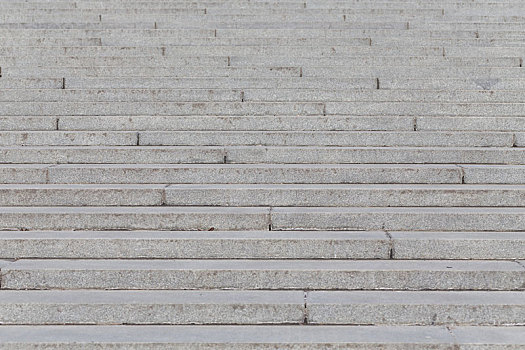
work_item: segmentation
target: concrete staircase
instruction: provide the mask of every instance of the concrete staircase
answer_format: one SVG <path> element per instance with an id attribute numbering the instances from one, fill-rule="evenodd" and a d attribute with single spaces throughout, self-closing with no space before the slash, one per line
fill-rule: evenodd
<path id="1" fill-rule="evenodd" d="M 520 0 L 147 0 L 6 0 L 0 2 L 0 349 L 388 349 L 525 350 L 525 19 L 525 3 Z"/>

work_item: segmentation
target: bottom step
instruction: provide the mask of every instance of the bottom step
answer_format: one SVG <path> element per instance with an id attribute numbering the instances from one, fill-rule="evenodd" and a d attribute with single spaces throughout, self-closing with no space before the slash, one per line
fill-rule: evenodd
<path id="1" fill-rule="evenodd" d="M 135 350 L 176 349 L 244 349 L 378 349 L 387 350 L 444 349 L 464 350 L 485 349 L 498 350 L 525 349 L 525 327 L 460 327 L 448 329 L 443 327 L 396 327 L 348 326 L 35 326 L 0 326 L 0 348 L 5 349 L 53 349 L 84 350 L 105 348 Z"/>

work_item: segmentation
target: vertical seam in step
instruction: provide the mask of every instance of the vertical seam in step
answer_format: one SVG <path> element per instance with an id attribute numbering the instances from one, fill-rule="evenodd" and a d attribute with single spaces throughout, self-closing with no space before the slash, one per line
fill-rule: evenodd
<path id="1" fill-rule="evenodd" d="M 0 66 L 0 79 L 2 76 L 2 69 Z"/>
<path id="2" fill-rule="evenodd" d="M 136 145 L 139 146 L 140 144 L 140 132 L 137 132 L 136 135 Z"/>
<path id="3" fill-rule="evenodd" d="M 244 91 L 241 91 L 241 97 L 240 95 L 241 99 L 241 102 L 245 102 L 245 95 Z"/>
<path id="4" fill-rule="evenodd" d="M 380 87 L 380 81 L 378 77 L 376 79 L 376 89 L 378 89 L 379 91 Z"/>
<path id="5" fill-rule="evenodd" d="M 406 29 L 409 30 L 410 29 L 410 25 L 408 20 L 406 23 Z"/>
<path id="6" fill-rule="evenodd" d="M 50 182 L 50 177 L 49 170 L 59 165 L 57 164 L 52 164 L 54 165 L 50 165 L 45 168 L 46 182 L 46 184 L 49 184 Z"/>
<path id="7" fill-rule="evenodd" d="M 519 67 L 523 67 L 523 59 L 521 56 L 519 59 Z"/>
<path id="8" fill-rule="evenodd" d="M 417 124 L 417 117 L 414 117 L 413 122 L 413 131 L 418 131 Z"/>
<path id="9" fill-rule="evenodd" d="M 304 293 L 304 298 L 303 319 L 303 324 L 306 325 L 309 323 L 308 305 L 307 298 L 308 300 L 308 291 L 305 290 Z"/>
<path id="10" fill-rule="evenodd" d="M 446 329 L 451 336 L 453 341 L 453 349 L 455 350 L 459 350 L 459 345 L 457 341 L 457 339 L 452 329 L 452 327 L 447 325 L 448 326 L 445 326 Z"/>
<path id="11" fill-rule="evenodd" d="M 169 186 L 171 186 L 172 185 L 168 184 L 167 185 L 166 184 L 162 190 L 161 195 L 161 206 L 166 206 L 167 204 L 167 195 L 166 191 Z"/>
<path id="12" fill-rule="evenodd" d="M 323 116 L 326 116 L 327 115 L 326 104 L 327 103 L 323 103 Z"/>
<path id="13" fill-rule="evenodd" d="M 343 14 L 343 19 L 344 23 L 346 20 L 346 16 L 347 15 Z"/>
<path id="14" fill-rule="evenodd" d="M 65 89 L 66 87 L 65 77 L 63 77 L 62 80 L 62 89 Z"/>
<path id="15" fill-rule="evenodd" d="M 303 67 L 301 67 L 303 66 L 299 67 L 299 77 L 303 77 Z"/>
<path id="16" fill-rule="evenodd" d="M 217 37 L 217 29 L 215 29 L 214 32 L 214 37 Z"/>
<path id="17" fill-rule="evenodd" d="M 512 135 L 512 143 L 511 147 L 517 147 L 517 136 L 514 132 Z"/>
<path id="18" fill-rule="evenodd" d="M 55 130 L 59 130 L 59 120 L 60 118 L 58 117 L 56 118 L 55 119 Z"/>
<path id="19" fill-rule="evenodd" d="M 442 56 L 445 57 L 446 55 L 445 47 L 443 47 L 442 52 Z"/>
<path id="20" fill-rule="evenodd" d="M 456 164 L 456 166 L 460 171 L 460 182 L 461 184 L 465 184 L 465 173 L 464 168 L 459 165 Z"/>
<path id="21" fill-rule="evenodd" d="M 99 14 L 99 22 L 102 22 L 102 16 L 103 15 Z"/>
<path id="22" fill-rule="evenodd" d="M 272 210 L 274 209 L 271 207 L 269 207 L 269 218 L 268 216 L 269 221 L 268 225 L 269 231 L 272 231 L 273 229 Z"/>
<path id="23" fill-rule="evenodd" d="M 154 28 L 155 30 L 158 29 L 156 20 L 154 23 Z"/>
<path id="24" fill-rule="evenodd" d="M 395 259 L 395 253 L 394 240 L 392 236 L 389 231 L 384 231 L 386 236 L 389 240 L 389 259 Z"/>
<path id="25" fill-rule="evenodd" d="M 230 56 L 228 56 L 227 59 L 227 66 L 230 67 L 231 65 Z"/>

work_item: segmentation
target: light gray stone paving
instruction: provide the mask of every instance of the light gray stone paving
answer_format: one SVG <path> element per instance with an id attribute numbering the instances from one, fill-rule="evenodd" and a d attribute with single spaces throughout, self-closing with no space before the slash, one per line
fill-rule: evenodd
<path id="1" fill-rule="evenodd" d="M 446 133 L 438 132 L 415 132 L 411 131 L 403 132 L 367 132 L 361 131 L 345 132 L 341 131 L 333 132 L 272 132 L 250 131 L 231 132 L 223 131 L 218 132 L 196 131 L 190 134 L 186 132 L 150 132 L 140 132 L 139 144 L 148 146 L 171 145 L 233 145 L 304 146 L 338 146 L 375 147 L 418 146 L 423 147 L 442 146 L 449 147 L 453 146 L 464 147 L 512 147 L 516 142 L 518 146 L 525 146 L 525 134 L 517 134 L 516 141 L 513 133 L 488 133 L 476 132 L 470 133 L 464 132 L 456 133 L 450 132 Z"/>
<path id="2" fill-rule="evenodd" d="M 406 290 L 522 290 L 525 279 L 525 268 L 512 261 L 464 261 L 442 260 L 438 261 L 382 260 L 334 260 L 330 261 L 310 260 L 245 260 L 241 262 L 237 260 L 19 260 L 2 267 L 2 289 L 221 289 L 242 289 L 357 290 L 383 289 Z"/>
<path id="3" fill-rule="evenodd" d="M 152 206 L 164 204 L 164 185 L 85 185 L 64 184 L 62 185 L 0 185 L 0 205 L 5 206 L 95 206 L 99 205 L 116 206 Z"/>
<path id="4" fill-rule="evenodd" d="M 0 291 L 1 321 L 3 325 L 12 324 L 38 324 L 42 325 L 63 324 L 128 324 L 296 324 L 303 322 L 305 312 L 304 301 L 304 293 L 300 291 Z"/>
<path id="5" fill-rule="evenodd" d="M 0 211 L 0 229 L 37 230 L 66 230 L 70 229 L 77 230 L 138 230 L 142 229 L 161 230 L 260 230 L 268 229 L 270 222 L 269 208 L 219 208 L 197 207 L 69 207 L 2 207 Z"/>
<path id="6" fill-rule="evenodd" d="M 282 348 L 287 349 L 325 349 L 327 343 L 334 342 L 333 349 L 346 349 L 350 347 L 361 350 L 369 350 L 381 346 L 387 349 L 398 349 L 407 350 L 422 346 L 429 346 L 441 350 L 454 349 L 454 338 L 445 327 L 387 327 L 353 327 L 327 326 L 268 326 L 262 327 L 250 326 L 49 326 L 0 326 L 0 335 L 7 340 L 5 347 L 10 350 L 26 346 L 48 345 L 60 349 L 96 349 L 109 344 L 116 349 L 165 349 L 167 345 L 179 349 L 233 349 L 238 350 Z M 518 330 L 510 329 L 504 333 L 517 334 Z M 491 331 L 501 336 L 503 332 L 496 329 Z M 500 339 L 497 343 L 509 343 Z"/>
<path id="7" fill-rule="evenodd" d="M 414 207 L 518 207 L 525 206 L 525 186 L 483 185 L 367 185 L 285 185 L 275 184 L 269 185 L 259 184 L 255 185 L 245 184 L 219 184 L 215 185 L 170 185 L 165 189 L 166 205 L 176 205 L 255 206 L 263 205 L 270 206 L 322 206 L 343 207 L 347 206 L 358 207 L 390 207 L 403 206 L 408 203 Z M 0 185 L 0 194 L 3 189 Z"/>
<path id="8" fill-rule="evenodd" d="M 253 349 L 524 350 L 525 233 L 525 70 L 525 6 L 522 0 L 104 0 L 13 0 L 0 2 L 0 349 L 49 349 Z"/>
<path id="9" fill-rule="evenodd" d="M 459 292 L 455 291 L 437 292 L 420 291 L 416 292 L 408 291 L 401 292 L 393 291 L 361 291 L 343 292 L 339 291 L 319 292 L 314 291 L 307 294 L 306 302 L 310 324 L 331 324 L 374 325 L 394 324 L 413 325 L 441 325 L 446 324 L 469 325 L 523 325 L 525 312 L 525 292 L 485 292 L 473 291 Z"/>
<path id="10" fill-rule="evenodd" d="M 363 232 L 359 231 L 341 232 L 325 231 L 300 232 L 264 231 L 210 231 L 198 232 L 176 231 L 44 231 L 24 232 L 2 231 L 0 237 L 0 258 L 6 259 L 39 257 L 54 258 L 66 258 L 107 259 L 111 258 L 190 259 L 218 259 L 222 258 L 239 259 L 388 259 L 391 245 L 386 233 L 379 231 Z"/>
<path id="11" fill-rule="evenodd" d="M 128 146 L 137 145 L 138 141 L 138 134 L 135 132 L 64 132 L 56 131 L 34 131 L 14 132 L 16 131 L 4 132 L 0 131 L 0 145 L 5 146 L 13 146 L 17 145 L 22 146 L 55 146 L 53 145 L 62 146 L 76 145 L 87 146 Z"/>
<path id="12" fill-rule="evenodd" d="M 522 259 L 525 255 L 525 234 L 521 232 L 408 232 L 388 232 L 393 240 L 393 257 L 396 259 L 441 259 L 445 256 L 451 259 Z"/>
<path id="13" fill-rule="evenodd" d="M 336 230 L 371 230 L 375 229 L 423 231 L 427 230 L 448 231 L 478 231 L 482 230 L 493 231 L 521 231 L 525 229 L 525 211 L 524 207 L 502 208 L 430 208 L 426 207 L 420 208 L 403 207 L 391 208 L 378 207 L 374 208 L 358 207 L 335 208 L 323 207 L 287 207 L 282 208 L 273 208 L 271 217 L 272 221 L 272 228 L 276 230 L 309 230 L 313 229 Z"/>
<path id="14" fill-rule="evenodd" d="M 273 164 L 197 164 L 193 165 L 185 164 L 176 165 L 160 164 L 108 164 L 100 165 L 81 164 L 77 165 L 63 165 L 49 166 L 48 173 L 50 183 L 141 183 L 145 184 L 154 183 L 173 184 L 214 183 L 218 184 L 231 183 L 248 183 L 252 184 L 271 183 L 307 184 L 339 183 L 354 184 L 364 183 L 368 184 L 377 183 L 415 184 L 419 183 L 436 184 L 456 184 L 461 183 L 461 169 L 453 165 L 437 165 L 355 164 L 285 164 L 281 165 Z M 5 165 L 6 168 L 23 167 L 27 165 Z"/>
<path id="15" fill-rule="evenodd" d="M 126 130 L 147 131 L 164 131 L 168 130 L 191 131 L 250 131 L 263 130 L 270 131 L 353 131 L 414 130 L 414 118 L 410 117 L 394 116 L 388 118 L 373 116 L 302 116 L 298 118 L 294 116 L 157 116 L 105 116 L 101 117 L 93 116 L 86 117 L 78 116 L 63 116 L 58 118 L 58 130 L 79 130 L 105 130 L 122 131 Z M 11 122 L 11 119 L 5 120 Z"/>

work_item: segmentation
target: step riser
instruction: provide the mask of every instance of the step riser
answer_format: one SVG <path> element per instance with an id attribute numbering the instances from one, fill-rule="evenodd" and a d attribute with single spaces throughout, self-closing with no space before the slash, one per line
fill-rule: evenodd
<path id="1" fill-rule="evenodd" d="M 344 271 L 281 271 L 269 269 L 264 271 L 246 269 L 242 271 L 227 271 L 210 269 L 205 271 L 147 270 L 126 270 L 114 271 L 102 270 L 92 271 L 87 268 L 85 270 L 73 271 L 62 270 L 50 271 L 36 269 L 31 271 L 23 270 L 3 269 L 3 289 L 161 289 L 310 289 L 324 290 L 328 289 L 351 290 L 395 289 L 410 290 L 522 290 L 525 279 L 525 271 L 499 272 L 462 272 L 386 271 L 357 272 L 352 270 Z"/>
<path id="2" fill-rule="evenodd" d="M 422 231 L 426 230 L 445 231 L 525 231 L 525 212 L 519 208 L 494 208 L 480 209 L 458 208 L 441 209 L 411 208 L 380 208 L 366 210 L 362 208 L 272 208 L 271 216 L 268 208 L 261 207 L 253 208 L 214 208 L 196 211 L 189 207 L 152 207 L 130 208 L 92 207 L 92 209 L 49 207 L 3 207 L 0 216 L 0 229 L 31 230 L 166 230 L 267 230 L 270 225 L 273 230 L 403 230 Z"/>
<path id="3" fill-rule="evenodd" d="M 313 188 L 265 188 L 255 189 L 237 188 L 227 185 L 211 186 L 176 186 L 153 186 L 129 188 L 116 187 L 112 188 L 59 188 L 55 187 L 43 188 L 38 187 L 26 188 L 5 188 L 0 185 L 0 206 L 163 206 L 222 206 L 226 207 L 247 206 L 260 206 L 367 207 L 515 207 L 525 206 L 525 190 L 471 189 L 454 188 L 421 190 L 399 189 L 370 190 L 362 189 L 347 189 L 339 187 L 331 189 Z"/>

